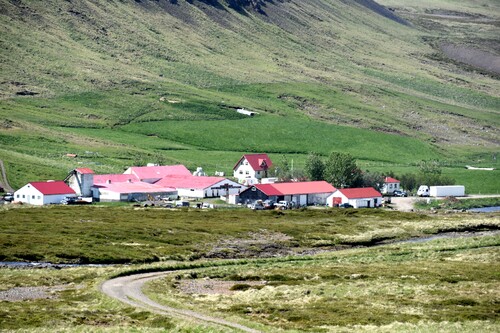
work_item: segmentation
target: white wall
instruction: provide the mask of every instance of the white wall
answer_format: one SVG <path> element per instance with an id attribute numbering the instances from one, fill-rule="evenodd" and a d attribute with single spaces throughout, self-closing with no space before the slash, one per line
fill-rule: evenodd
<path id="1" fill-rule="evenodd" d="M 255 172 L 248 162 L 245 158 L 243 158 L 235 170 L 233 174 L 235 178 L 237 178 L 239 182 L 246 178 L 255 178 L 259 179 L 263 177 L 264 175 L 264 171 L 260 172 Z"/>
<path id="2" fill-rule="evenodd" d="M 67 197 L 76 197 L 76 194 L 59 194 L 55 195 L 44 195 L 43 198 L 43 204 L 60 204 L 62 200 L 66 198 Z"/>
<path id="3" fill-rule="evenodd" d="M 43 194 L 40 192 L 35 188 L 29 184 L 27 184 L 14 193 L 14 201 L 17 202 L 21 202 L 36 205 L 43 205 L 44 203 L 43 198 Z"/>

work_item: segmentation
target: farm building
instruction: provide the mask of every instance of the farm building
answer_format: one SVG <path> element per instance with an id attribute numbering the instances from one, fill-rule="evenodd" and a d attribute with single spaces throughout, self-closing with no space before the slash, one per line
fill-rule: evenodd
<path id="1" fill-rule="evenodd" d="M 267 154 L 247 154 L 243 155 L 233 168 L 233 176 L 237 179 L 239 183 L 255 183 L 259 182 L 263 178 L 268 178 L 268 171 L 272 166 L 272 162 Z"/>
<path id="2" fill-rule="evenodd" d="M 402 189 L 400 187 L 400 181 L 394 178 L 390 177 L 385 177 L 383 186 L 381 192 L 384 194 L 392 194 L 394 191 Z"/>
<path id="3" fill-rule="evenodd" d="M 97 201 L 105 202 L 120 201 L 145 201 L 154 198 L 165 198 L 176 199 L 178 195 L 175 188 L 170 188 L 130 179 L 129 174 L 128 177 L 125 181 L 116 181 L 119 177 L 110 177 L 102 183 L 94 183 L 92 188 L 93 192 L 93 198 Z M 99 175 L 103 177 L 107 175 Z M 117 175 L 109 175 L 113 176 Z"/>
<path id="4" fill-rule="evenodd" d="M 75 191 L 68 186 L 64 181 L 48 181 L 46 182 L 31 182 L 22 187 L 14 193 L 14 201 L 35 205 L 58 204 L 67 197 L 76 197 Z"/>
<path id="5" fill-rule="evenodd" d="M 350 188 L 338 189 L 332 194 L 327 198 L 327 205 L 331 207 L 335 207 L 341 204 L 347 203 L 351 205 L 355 208 L 362 208 L 367 207 L 367 208 L 380 206 L 382 203 L 382 194 L 370 186 L 366 188 Z"/>
<path id="6" fill-rule="evenodd" d="M 178 176 L 191 176 L 191 172 L 183 165 L 175 165 L 171 166 L 154 166 L 132 167 L 129 168 L 123 173 L 135 176 L 140 181 L 153 184 L 162 179 L 167 177 Z"/>
<path id="7" fill-rule="evenodd" d="M 124 174 L 115 174 L 93 175 L 92 197 L 98 201 L 142 201 L 154 198 L 174 198 L 181 197 L 200 198 L 224 196 L 231 194 L 238 194 L 246 188 L 246 187 L 228 179 L 220 177 L 194 176 L 184 165 L 176 165 L 174 166 L 160 166 L 132 167 L 127 169 Z"/>
<path id="8" fill-rule="evenodd" d="M 242 192 L 239 196 L 239 203 L 248 203 L 253 202 L 256 200 L 265 200 L 269 199 L 276 202 L 281 200 L 292 201 L 301 206 L 312 205 L 316 204 L 323 205 L 327 203 L 327 199 L 336 189 L 330 184 L 324 181 L 314 181 L 310 182 L 291 182 L 283 183 L 261 184 L 257 184 Z"/>
<path id="9" fill-rule="evenodd" d="M 94 171 L 88 168 L 79 168 L 72 170 L 64 180 L 68 185 L 68 186 L 72 188 L 78 196 L 88 197 L 92 197 L 92 192 L 91 188 L 93 184 Z"/>
<path id="10" fill-rule="evenodd" d="M 195 176 L 189 175 L 187 176 L 178 176 L 166 177 L 157 182 L 158 185 L 171 187 L 177 189 L 179 197 L 199 198 L 203 198 L 225 196 L 237 194 L 246 189 L 247 187 L 223 177 Z"/>

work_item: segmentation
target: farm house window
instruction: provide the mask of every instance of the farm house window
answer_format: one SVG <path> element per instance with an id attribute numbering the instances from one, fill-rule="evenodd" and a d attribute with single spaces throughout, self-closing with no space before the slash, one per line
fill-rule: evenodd
<path id="1" fill-rule="evenodd" d="M 40 200 L 41 198 L 41 196 L 39 196 L 36 198 Z"/>
<path id="2" fill-rule="evenodd" d="M 22 196 L 23 200 L 25 197 L 24 193 Z"/>
<path id="3" fill-rule="evenodd" d="M 249 175 L 249 171 L 246 171 L 246 174 Z"/>
<path id="4" fill-rule="evenodd" d="M 243 174 L 243 171 L 241 170 L 240 169 L 239 174 Z"/>
<path id="5" fill-rule="evenodd" d="M 35 195 L 32 195 L 32 199 L 35 199 Z"/>

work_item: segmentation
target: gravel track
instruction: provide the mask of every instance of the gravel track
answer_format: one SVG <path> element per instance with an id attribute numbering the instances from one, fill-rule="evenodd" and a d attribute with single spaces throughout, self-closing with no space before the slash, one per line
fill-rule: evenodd
<path id="1" fill-rule="evenodd" d="M 211 317 L 194 311 L 178 309 L 159 304 L 148 298 L 142 291 L 144 284 L 152 280 L 162 278 L 172 272 L 156 272 L 152 273 L 139 274 L 117 278 L 104 282 L 101 286 L 101 291 L 111 297 L 129 305 L 145 309 L 155 313 L 172 316 L 177 318 L 194 320 L 212 325 L 214 324 L 236 329 L 245 332 L 256 333 L 260 331 L 236 323 L 230 322 L 220 318 Z"/>

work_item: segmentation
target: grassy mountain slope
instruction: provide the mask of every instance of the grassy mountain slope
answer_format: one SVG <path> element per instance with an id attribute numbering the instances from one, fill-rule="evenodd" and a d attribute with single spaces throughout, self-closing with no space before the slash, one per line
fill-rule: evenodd
<path id="1" fill-rule="evenodd" d="M 423 159 L 474 160 L 498 151 L 500 97 L 500 85 L 495 74 L 477 71 L 446 60 L 437 47 L 439 41 L 449 38 L 451 28 L 430 30 L 412 16 L 402 15 L 410 24 L 395 18 L 393 13 L 370 1 L 351 0 L 273 1 L 71 1 L 0 1 L 1 47 L 0 158 L 5 161 L 13 185 L 20 186 L 28 180 L 61 177 L 76 164 L 88 166 L 100 172 L 118 171 L 127 165 L 147 162 L 184 163 L 191 167 L 202 165 L 211 172 L 216 169 L 228 171 L 243 151 L 268 151 L 276 155 L 295 154 L 299 164 L 310 150 L 325 154 L 333 150 L 346 150 L 362 160 L 410 165 Z M 485 0 L 481 15 L 498 20 L 495 11 L 495 2 Z M 259 112 L 255 118 L 249 119 L 237 114 L 235 107 L 243 107 Z M 470 23 L 469 32 L 481 34 L 485 27 Z M 466 0 L 465 10 L 472 12 L 479 6 Z M 400 0 L 396 14 L 411 7 Z M 79 153 L 78 160 L 64 158 L 65 153 Z M 443 0 L 433 4 L 453 7 Z M 492 38 L 492 30 L 486 30 L 485 39 Z"/>

